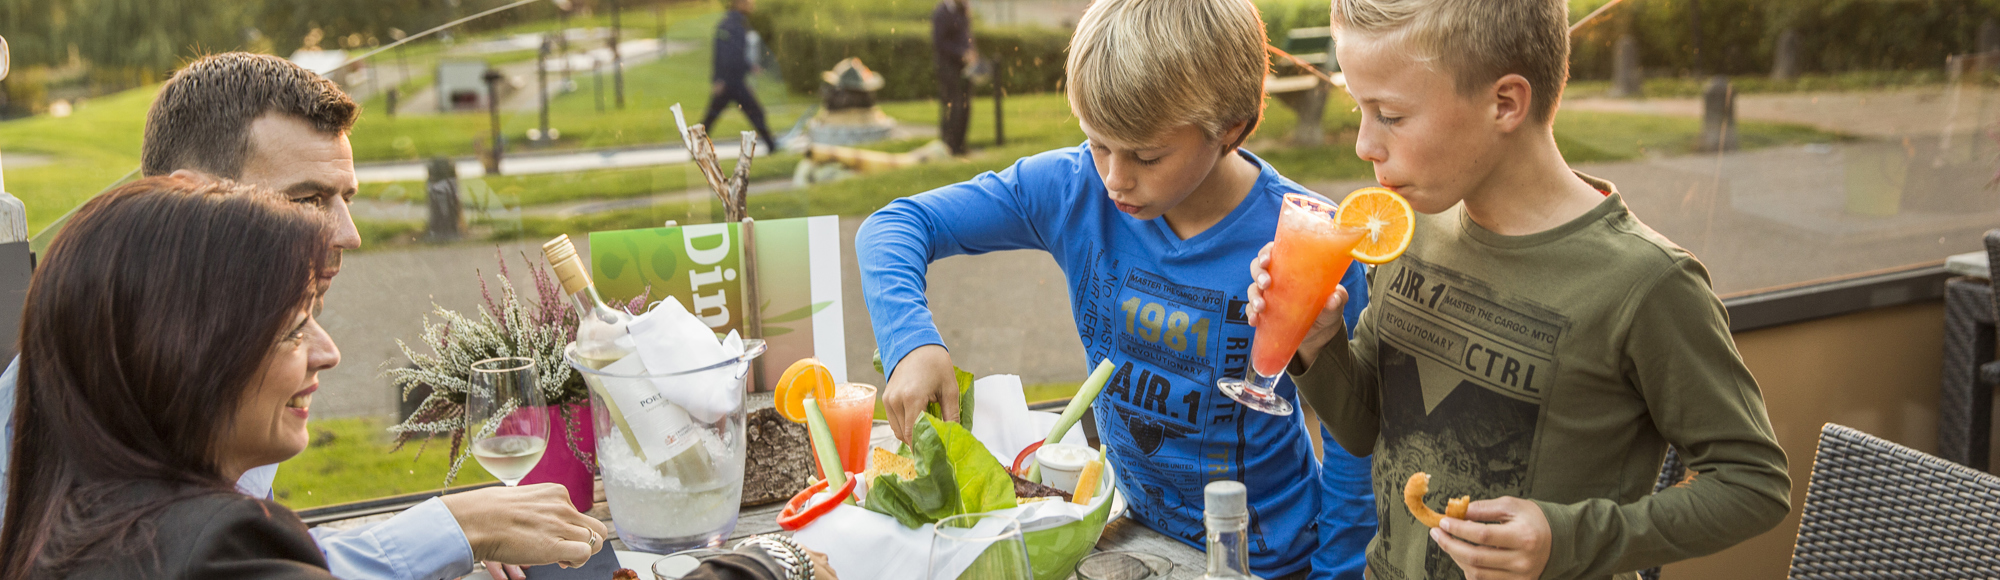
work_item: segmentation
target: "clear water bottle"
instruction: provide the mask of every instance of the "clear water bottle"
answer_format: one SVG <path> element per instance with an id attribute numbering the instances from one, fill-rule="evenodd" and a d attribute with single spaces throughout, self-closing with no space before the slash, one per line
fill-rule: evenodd
<path id="1" fill-rule="evenodd" d="M 1251 574 L 1248 567 L 1248 517 L 1246 488 L 1241 482 L 1222 480 L 1208 483 L 1204 491 L 1205 500 L 1204 517 L 1207 534 L 1208 571 L 1202 579 L 1227 580 L 1261 579 Z"/>

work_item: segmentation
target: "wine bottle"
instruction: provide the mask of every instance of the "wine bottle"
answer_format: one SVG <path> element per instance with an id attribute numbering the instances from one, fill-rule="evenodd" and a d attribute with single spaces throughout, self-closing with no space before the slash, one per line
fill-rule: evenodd
<path id="1" fill-rule="evenodd" d="M 1249 573 L 1247 543 L 1248 517 L 1246 488 L 1241 482 L 1221 480 L 1208 483 L 1204 490 L 1204 517 L 1207 534 L 1206 547 L 1208 558 L 1208 570 L 1203 580 L 1262 580 Z"/>
<path id="2" fill-rule="evenodd" d="M 669 401 L 647 378 L 623 379 L 585 373 L 586 384 L 598 394 L 633 453 L 662 473 L 678 478 L 684 487 L 695 487 L 715 481 L 717 475 L 701 429 L 683 408 Z M 628 330 L 633 315 L 605 305 L 566 234 L 545 243 L 543 251 L 579 318 L 575 355 L 585 366 L 617 375 L 647 375 Z"/>

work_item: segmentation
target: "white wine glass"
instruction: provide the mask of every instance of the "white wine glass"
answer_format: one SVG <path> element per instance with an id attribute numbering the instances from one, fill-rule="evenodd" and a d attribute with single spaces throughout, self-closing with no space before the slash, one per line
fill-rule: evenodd
<path id="1" fill-rule="evenodd" d="M 1028 557 L 1023 534 L 1018 521 L 1010 516 L 982 513 L 956 515 L 942 519 L 935 524 L 927 576 L 928 580 L 1033 580 L 1034 574 Z"/>
<path id="2" fill-rule="evenodd" d="M 471 444 L 471 454 L 487 471 L 508 486 L 514 486 L 530 472 L 545 453 L 550 429 L 545 401 L 537 385 L 538 373 L 533 359 L 522 357 L 497 357 L 472 363 L 466 407 L 466 426 Z"/>

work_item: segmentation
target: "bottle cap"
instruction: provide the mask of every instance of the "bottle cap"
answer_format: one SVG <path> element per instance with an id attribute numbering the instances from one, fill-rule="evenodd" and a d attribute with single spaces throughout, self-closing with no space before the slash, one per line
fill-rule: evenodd
<path id="1" fill-rule="evenodd" d="M 565 235 L 560 235 L 544 244 L 543 249 L 545 257 L 550 264 L 565 291 L 572 294 L 579 292 L 590 285 L 590 281 L 582 265 L 571 240 Z"/>
<path id="2" fill-rule="evenodd" d="M 573 244 L 566 234 L 562 234 L 547 242 L 543 246 L 543 250 L 546 260 L 553 265 L 575 256 L 576 252 Z"/>
<path id="3" fill-rule="evenodd" d="M 1205 512 L 1208 516 L 1237 517 L 1247 516 L 1247 489 L 1241 482 L 1228 480 L 1219 480 L 1207 484 L 1204 491 L 1205 503 Z"/>

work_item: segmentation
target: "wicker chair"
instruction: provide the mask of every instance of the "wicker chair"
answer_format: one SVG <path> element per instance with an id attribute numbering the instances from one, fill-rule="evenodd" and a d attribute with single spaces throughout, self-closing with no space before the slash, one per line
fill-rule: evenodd
<path id="1" fill-rule="evenodd" d="M 1895 444 L 1831 422 L 1822 429 L 1789 575 L 1792 579 L 1975 578 L 2000 578 L 2000 478 Z"/>
<path id="2" fill-rule="evenodd" d="M 1657 480 L 1654 493 L 1658 493 L 1683 480 L 1686 476 L 1687 468 L 1680 458 L 1676 447 L 1669 446 L 1663 462 L 1662 468 Z M 1642 580 L 1660 580 L 1661 574 L 1661 567 L 1654 567 L 1639 571 Z"/>

